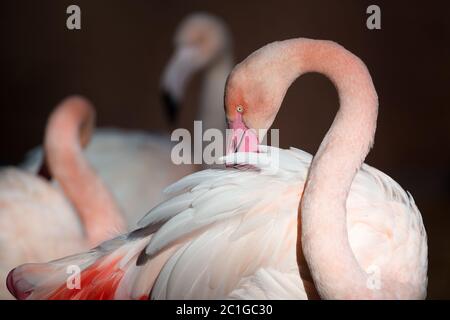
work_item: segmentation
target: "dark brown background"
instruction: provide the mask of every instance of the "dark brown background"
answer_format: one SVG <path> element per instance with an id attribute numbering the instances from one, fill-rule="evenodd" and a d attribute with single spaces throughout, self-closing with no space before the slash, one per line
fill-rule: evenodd
<path id="1" fill-rule="evenodd" d="M 0 164 L 14 164 L 21 160 L 25 152 L 41 142 L 46 116 L 59 100 L 68 94 L 81 93 L 93 100 L 98 107 L 98 125 L 161 131 L 167 130 L 159 100 L 158 83 L 161 72 L 172 50 L 172 35 L 178 22 L 188 13 L 199 10 L 207 11 L 221 16 L 229 23 L 235 42 L 236 60 L 240 61 L 256 49 L 269 42 L 298 36 L 329 39 L 339 42 L 364 60 L 372 74 L 380 99 L 380 112 L 375 147 L 367 159 L 368 163 L 386 172 L 413 194 L 423 215 L 429 238 L 429 298 L 450 298 L 450 93 L 450 6 L 443 1 L 415 4 L 410 1 L 375 1 L 382 9 L 382 30 L 372 31 L 365 28 L 367 1 L 166 1 L 99 1 L 13 1 L 2 1 L 0 11 L 1 52 L 0 137 Z M 331 121 L 337 108 L 337 97 L 334 87 L 323 76 L 311 74 L 299 79 L 289 91 L 275 125 L 280 129 L 282 147 L 293 145 L 314 153 Z M 192 128 L 196 107 L 199 84 L 199 75 L 190 86 L 182 114 L 182 127 Z M 65 26 L 65 9 L 70 4 L 78 4 L 82 11 L 82 31 L 68 31 Z"/>

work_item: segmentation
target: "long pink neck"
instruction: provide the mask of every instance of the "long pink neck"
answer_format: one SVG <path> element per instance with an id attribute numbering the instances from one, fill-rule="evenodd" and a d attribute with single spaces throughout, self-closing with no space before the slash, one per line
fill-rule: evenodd
<path id="1" fill-rule="evenodd" d="M 116 235 L 125 229 L 125 223 L 113 197 L 83 156 L 82 149 L 89 141 L 94 122 L 94 110 L 87 100 L 79 97 L 70 97 L 63 101 L 50 116 L 46 130 L 44 146 L 46 157 L 46 161 L 53 176 L 58 181 L 67 197 L 73 204 L 81 219 L 84 226 L 89 244 L 93 246 Z"/>
<path id="2" fill-rule="evenodd" d="M 335 85 L 339 94 L 340 106 L 332 125 L 323 140 L 312 162 L 300 206 L 302 248 L 319 294 L 324 298 L 340 299 L 376 297 L 378 293 L 369 289 L 367 285 L 368 276 L 357 261 L 349 244 L 346 219 L 346 202 L 352 182 L 372 145 L 375 132 L 378 107 L 378 98 L 369 73 L 363 62 L 353 54 L 333 42 L 304 39 L 287 40 L 287 42 L 280 54 L 286 57 L 281 62 L 287 65 L 281 69 L 285 70 L 286 89 L 294 79 L 306 72 L 318 72 L 327 76 Z"/>
<path id="3" fill-rule="evenodd" d="M 352 182 L 372 145 L 375 132 L 378 107 L 377 95 L 368 70 L 361 60 L 340 46 L 329 42 L 310 42 L 303 46 L 305 63 L 309 70 L 322 73 L 329 77 L 336 87 L 340 97 L 340 107 L 332 125 L 322 142 L 312 162 L 305 188 L 301 205 L 302 231 L 302 248 L 318 291 L 322 297 L 338 299 L 359 298 L 370 298 L 377 294 L 367 286 L 368 275 L 359 265 L 350 246 L 348 236 L 346 214 L 346 202 Z"/>

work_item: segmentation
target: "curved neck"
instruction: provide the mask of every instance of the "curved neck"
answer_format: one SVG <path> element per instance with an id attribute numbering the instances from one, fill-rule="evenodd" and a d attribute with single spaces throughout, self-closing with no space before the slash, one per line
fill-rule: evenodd
<path id="1" fill-rule="evenodd" d="M 312 161 L 299 210 L 302 221 L 302 228 L 300 233 L 303 253 L 308 264 L 317 289 L 321 297 L 334 299 L 369 298 L 376 296 L 377 292 L 369 289 L 367 285 L 367 274 L 359 265 L 350 246 L 348 238 L 346 215 L 346 202 L 352 182 L 372 145 L 375 133 L 378 105 L 378 98 L 369 73 L 363 62 L 353 54 L 333 42 L 304 39 L 292 41 L 285 53 L 289 67 L 283 69 L 291 75 L 287 77 L 290 82 L 305 72 L 318 72 L 327 76 L 335 85 L 339 95 L 340 107 L 331 126 Z"/>
<path id="2" fill-rule="evenodd" d="M 203 130 L 206 130 L 210 128 L 215 128 L 224 132 L 226 125 L 224 109 L 223 104 L 223 100 L 226 80 L 233 67 L 233 59 L 232 50 L 228 49 L 206 69 L 202 83 L 200 98 L 200 102 L 199 117 L 203 124 Z"/>
<path id="3" fill-rule="evenodd" d="M 82 147 L 88 143 L 94 122 L 94 111 L 88 102 L 81 98 L 73 97 L 62 102 L 51 115 L 47 126 L 44 145 L 46 161 L 52 174 L 61 186 L 65 194 L 75 208 L 81 219 L 84 226 L 89 244 L 95 245 L 116 235 L 125 229 L 123 219 L 113 197 L 82 155 Z"/>

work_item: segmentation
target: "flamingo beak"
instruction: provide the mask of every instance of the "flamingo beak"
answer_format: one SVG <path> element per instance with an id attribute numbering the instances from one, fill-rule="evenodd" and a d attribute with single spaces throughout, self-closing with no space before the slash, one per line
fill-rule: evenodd
<path id="1" fill-rule="evenodd" d="M 182 101 L 186 87 L 189 81 L 194 74 L 201 69 L 202 65 L 199 59 L 199 51 L 194 47 L 188 46 L 178 48 L 171 58 L 164 70 L 161 80 L 161 96 L 167 118 L 171 125 L 176 125 L 179 112 L 179 103 Z"/>
<path id="2" fill-rule="evenodd" d="M 176 98 L 168 91 L 163 89 L 161 93 L 161 99 L 164 107 L 165 113 L 170 125 L 176 125 L 177 123 L 179 112 L 179 104 Z"/>
<path id="3" fill-rule="evenodd" d="M 16 299 L 20 300 L 24 300 L 32 293 L 26 291 L 22 292 L 19 290 L 17 290 L 15 281 L 14 276 L 14 271 L 17 269 L 14 269 L 9 272 L 6 280 L 6 284 L 7 288 L 9 291 Z"/>
<path id="4" fill-rule="evenodd" d="M 231 131 L 231 135 L 227 144 L 227 149 L 226 154 L 234 153 L 239 152 L 258 152 L 258 148 L 259 140 L 257 135 L 256 130 L 248 128 L 243 121 L 241 115 L 238 115 L 234 121 L 228 121 L 228 126 Z"/>

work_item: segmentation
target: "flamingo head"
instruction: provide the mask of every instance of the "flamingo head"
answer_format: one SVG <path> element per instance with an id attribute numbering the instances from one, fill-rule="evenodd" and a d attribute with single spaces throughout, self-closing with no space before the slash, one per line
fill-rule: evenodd
<path id="1" fill-rule="evenodd" d="M 231 38 L 228 30 L 225 24 L 218 18 L 209 14 L 203 13 L 196 13 L 190 15 L 183 20 L 178 29 L 175 36 L 175 50 L 163 73 L 161 87 L 163 103 L 169 120 L 171 124 L 176 124 L 179 108 L 179 104 L 183 97 L 186 85 L 191 77 L 198 72 L 212 64 L 222 55 L 230 50 L 231 44 Z"/>
<path id="2" fill-rule="evenodd" d="M 225 90 L 225 111 L 227 119 L 228 128 L 232 130 L 227 150 L 227 154 L 233 152 L 257 152 L 257 146 L 262 140 L 274 121 L 285 95 L 287 86 L 286 83 L 293 80 L 277 76 L 281 73 L 279 69 L 284 67 L 282 59 L 272 59 L 273 48 L 277 43 L 266 46 L 252 54 L 246 59 L 235 67 L 228 78 Z"/>

